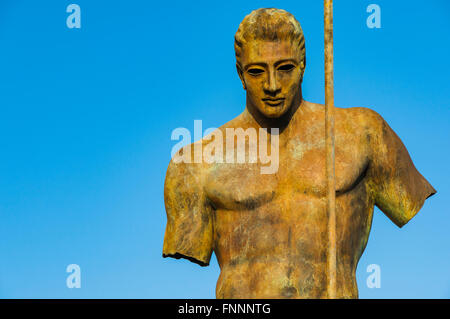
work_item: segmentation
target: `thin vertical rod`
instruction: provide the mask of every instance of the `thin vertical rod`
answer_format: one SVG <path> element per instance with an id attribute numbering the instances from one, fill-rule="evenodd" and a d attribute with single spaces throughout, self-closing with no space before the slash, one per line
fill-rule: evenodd
<path id="1" fill-rule="evenodd" d="M 325 45 L 325 126 L 326 134 L 325 138 L 326 148 L 326 164 L 327 186 L 327 201 L 328 223 L 327 227 L 328 235 L 328 252 L 327 256 L 328 278 L 327 293 L 328 291 L 328 298 L 335 299 L 336 297 L 336 218 L 335 195 L 335 155 L 334 114 L 334 90 L 333 67 L 333 0 L 324 0 L 324 23 Z"/>

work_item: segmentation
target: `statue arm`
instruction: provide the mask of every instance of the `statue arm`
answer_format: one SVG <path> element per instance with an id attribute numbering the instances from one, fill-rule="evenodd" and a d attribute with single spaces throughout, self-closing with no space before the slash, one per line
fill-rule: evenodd
<path id="1" fill-rule="evenodd" d="M 426 199 L 437 192 L 430 184 L 418 171 L 414 165 L 406 148 L 398 136 L 389 126 L 382 117 L 372 110 L 367 127 L 372 128 L 367 138 L 371 141 L 370 146 L 371 159 L 368 173 L 370 179 L 369 186 L 372 192 L 375 203 L 385 215 L 391 219 L 397 226 L 401 227 L 417 214 L 422 207 Z"/>
<path id="2" fill-rule="evenodd" d="M 167 218 L 167 222 L 163 248 L 163 257 L 184 258 L 189 260 L 202 266 L 208 266 L 210 260 L 213 248 L 213 233 L 212 210 L 206 199 L 206 196 L 203 190 L 201 168 L 200 164 L 174 163 L 172 160 L 168 168 L 165 181 L 164 196 Z"/>

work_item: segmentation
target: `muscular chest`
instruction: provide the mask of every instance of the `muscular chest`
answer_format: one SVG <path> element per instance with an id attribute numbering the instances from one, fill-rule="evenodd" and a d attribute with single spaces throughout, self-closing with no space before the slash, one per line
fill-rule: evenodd
<path id="1" fill-rule="evenodd" d="M 326 196 L 326 174 L 324 141 L 319 141 L 315 143 L 304 141 L 298 138 L 294 138 L 279 148 L 278 161 L 279 161 L 278 170 L 272 174 L 261 174 L 261 164 L 257 163 L 231 164 L 214 164 L 209 168 L 207 180 L 205 186 L 205 190 L 212 203 L 217 209 L 244 210 L 251 210 L 268 203 L 281 196 L 289 198 L 289 195 L 302 194 L 302 196 L 321 197 Z M 366 154 L 354 143 L 346 143 L 342 142 L 335 146 L 336 159 L 335 163 L 336 169 L 336 187 L 337 195 L 351 191 L 357 184 L 363 180 L 368 163 Z"/>

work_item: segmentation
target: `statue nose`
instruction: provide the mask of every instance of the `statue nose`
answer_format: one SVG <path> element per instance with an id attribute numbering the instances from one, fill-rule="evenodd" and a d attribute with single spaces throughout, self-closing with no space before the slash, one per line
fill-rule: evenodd
<path id="1" fill-rule="evenodd" d="M 277 81 L 275 73 L 272 71 L 268 73 L 268 76 L 264 86 L 264 90 L 268 93 L 272 95 L 276 95 L 280 90 L 281 88 L 279 82 Z"/>

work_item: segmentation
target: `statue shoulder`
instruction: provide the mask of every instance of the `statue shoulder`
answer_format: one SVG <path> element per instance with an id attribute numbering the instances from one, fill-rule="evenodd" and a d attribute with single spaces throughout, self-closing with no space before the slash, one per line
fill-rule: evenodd
<path id="1" fill-rule="evenodd" d="M 385 123 L 384 119 L 375 111 L 369 108 L 363 107 L 347 107 L 349 108 L 334 107 L 336 129 L 343 129 L 346 131 L 351 131 L 360 134 L 369 134 L 371 135 L 381 131 Z M 322 122 L 325 115 L 325 105 L 316 103 L 306 102 L 305 106 L 311 114 L 315 115 L 314 117 Z"/>
<path id="2" fill-rule="evenodd" d="M 173 153 L 166 174 L 166 182 L 173 180 L 186 180 L 186 178 L 194 178 L 196 183 L 201 183 L 205 177 L 205 174 L 209 167 L 208 161 L 205 161 L 204 154 L 208 149 L 207 146 L 210 144 L 215 147 L 219 147 L 218 145 L 225 143 L 226 129 L 231 128 L 238 128 L 243 126 L 243 120 L 241 115 L 228 122 L 218 128 L 207 128 L 202 132 L 203 136 L 201 139 L 193 143 L 188 144 L 182 147 L 177 151 Z"/>
<path id="3" fill-rule="evenodd" d="M 365 134 L 372 135 L 377 134 L 381 132 L 385 123 L 385 122 L 381 115 L 375 111 L 369 108 L 363 107 L 358 107 L 342 108 L 336 107 L 336 120 L 341 121 L 349 125 L 356 126 L 358 130 L 361 134 Z"/>
<path id="4" fill-rule="evenodd" d="M 246 126 L 248 121 L 245 116 L 244 113 L 244 112 L 239 115 L 221 126 L 218 129 L 222 131 L 223 132 L 225 132 L 226 128 L 237 128 Z"/>
<path id="5" fill-rule="evenodd" d="M 209 128 L 204 132 L 204 136 L 201 141 L 202 147 L 204 147 L 211 143 L 225 143 L 226 139 L 225 138 L 227 133 L 227 129 L 235 129 L 244 128 L 244 129 L 248 127 L 248 123 L 245 118 L 243 114 L 240 115 L 226 123 L 217 128 Z"/>
<path id="6" fill-rule="evenodd" d="M 169 164 L 167 169 L 165 181 L 166 187 L 175 184 L 182 183 L 188 179 L 195 180 L 196 184 L 200 182 L 203 176 L 204 166 L 202 162 L 201 152 L 196 151 L 199 149 L 195 146 L 204 142 L 201 140 L 197 141 L 197 142 L 186 145 L 178 150 L 174 155 L 171 160 Z"/>

